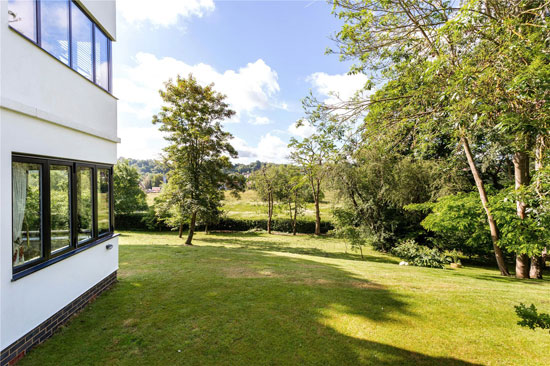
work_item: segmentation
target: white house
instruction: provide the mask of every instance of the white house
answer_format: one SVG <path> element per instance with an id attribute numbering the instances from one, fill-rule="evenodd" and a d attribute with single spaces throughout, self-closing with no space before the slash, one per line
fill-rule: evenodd
<path id="1" fill-rule="evenodd" d="M 45 340 L 72 315 L 115 282 L 118 265 L 118 240 L 114 232 L 112 178 L 112 166 L 116 162 L 117 132 L 117 100 L 112 94 L 111 44 L 116 35 L 115 0 L 0 0 L 0 255 L 0 366 L 13 364 L 31 348 Z"/>

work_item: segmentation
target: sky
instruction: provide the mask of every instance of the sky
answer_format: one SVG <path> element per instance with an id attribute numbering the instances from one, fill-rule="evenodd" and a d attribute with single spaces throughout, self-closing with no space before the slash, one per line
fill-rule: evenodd
<path id="1" fill-rule="evenodd" d="M 295 122 L 303 116 L 301 101 L 311 91 L 322 100 L 332 100 L 331 92 L 337 92 L 342 99 L 350 97 L 365 84 L 365 76 L 347 75 L 350 64 L 339 60 L 338 55 L 325 55 L 326 48 L 335 46 L 330 37 L 339 30 L 341 23 L 331 12 L 331 6 L 325 1 L 259 1 L 167 0 L 117 0 L 117 42 L 113 44 L 114 95 L 119 98 L 118 109 L 118 132 L 122 142 L 118 147 L 118 157 L 142 159 L 157 158 L 166 144 L 157 126 L 152 124 L 152 116 L 158 112 L 161 102 L 158 91 L 169 78 L 192 73 L 201 84 L 215 83 L 215 89 L 227 95 L 227 100 L 236 115 L 222 124 L 234 136 L 232 143 L 240 154 L 234 163 L 247 163 L 255 161 L 282 163 L 288 162 L 288 143 L 291 137 L 302 138 L 313 132 L 311 126 L 296 128 Z"/>

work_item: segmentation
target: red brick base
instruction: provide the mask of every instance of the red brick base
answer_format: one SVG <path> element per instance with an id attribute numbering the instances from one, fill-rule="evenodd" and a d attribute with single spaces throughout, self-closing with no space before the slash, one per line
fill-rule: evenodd
<path id="1" fill-rule="evenodd" d="M 47 339 L 52 336 L 55 331 L 72 317 L 79 312 L 88 304 L 94 300 L 99 295 L 114 285 L 117 281 L 117 271 L 115 271 L 76 299 L 32 330 L 3 350 L 0 355 L 0 366 L 9 366 L 13 365 L 23 357 L 33 347 L 43 342 Z"/>

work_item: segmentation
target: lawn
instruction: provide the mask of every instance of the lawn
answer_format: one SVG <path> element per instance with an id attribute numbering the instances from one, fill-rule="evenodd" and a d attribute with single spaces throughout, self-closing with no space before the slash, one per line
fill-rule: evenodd
<path id="1" fill-rule="evenodd" d="M 541 311 L 550 312 L 550 281 L 531 280 L 523 281 L 498 276 L 492 268 L 434 269 L 398 266 L 396 258 L 368 250 L 363 261 L 358 254 L 346 252 L 344 244 L 332 238 L 298 237 L 254 233 L 197 235 L 194 247 L 185 247 L 174 233 L 137 233 L 123 232 L 121 236 L 119 282 L 114 288 L 101 296 L 52 338 L 29 353 L 21 362 L 22 366 L 39 365 L 309 365 L 550 365 L 550 333 L 517 327 L 513 306 L 521 302 L 538 304 Z"/>

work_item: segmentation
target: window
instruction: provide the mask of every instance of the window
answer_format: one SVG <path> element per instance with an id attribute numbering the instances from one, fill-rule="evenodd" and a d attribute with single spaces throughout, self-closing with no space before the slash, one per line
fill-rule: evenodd
<path id="1" fill-rule="evenodd" d="M 110 224 L 109 205 L 110 207 L 110 196 L 109 192 L 110 172 L 108 169 L 98 169 L 97 178 L 97 198 L 98 224 L 98 228 L 99 236 L 109 232 Z"/>
<path id="2" fill-rule="evenodd" d="M 92 238 L 93 230 L 93 179 L 92 168 L 82 167 L 77 167 L 77 223 L 78 243 L 82 243 Z"/>
<path id="3" fill-rule="evenodd" d="M 72 42 L 72 68 L 87 78 L 92 80 L 93 76 L 92 56 L 93 54 L 92 48 L 93 40 L 93 23 L 76 5 L 72 4 L 71 7 L 71 20 Z"/>
<path id="4" fill-rule="evenodd" d="M 110 58 L 109 51 L 109 44 L 108 39 L 101 30 L 95 27 L 95 59 L 96 81 L 97 84 L 105 89 L 109 90 L 109 62 Z"/>
<path id="5" fill-rule="evenodd" d="M 35 42 L 37 41 L 36 14 L 36 4 L 34 0 L 8 0 L 8 21 L 10 26 L 18 31 L 28 38 Z"/>
<path id="6" fill-rule="evenodd" d="M 69 0 L 8 0 L 8 18 L 9 26 L 26 37 L 63 63 L 102 88 L 110 92 L 112 88 L 111 63 L 111 41 L 106 35 L 85 13 L 75 1 Z"/>
<path id="7" fill-rule="evenodd" d="M 12 198 L 13 202 L 12 207 L 13 258 L 12 259 L 14 266 L 18 266 L 42 257 L 42 222 L 41 218 L 42 204 L 42 165 L 22 162 L 14 162 L 12 168 Z"/>
<path id="8" fill-rule="evenodd" d="M 71 246 L 71 203 L 70 183 L 71 181 L 71 167 L 66 165 L 50 165 L 50 214 L 51 236 L 51 252 L 54 253 Z"/>
<path id="9" fill-rule="evenodd" d="M 99 237 L 113 232 L 112 207 L 112 166 L 108 166 L 53 159 L 13 155 L 12 162 L 12 261 L 14 275 L 22 276 L 39 268 L 39 264 L 48 264 L 64 258 L 65 254 L 70 255 L 98 242 Z"/>
<path id="10" fill-rule="evenodd" d="M 69 2 L 65 0 L 40 0 L 41 43 L 43 48 L 55 57 L 67 65 L 69 65 Z"/>

